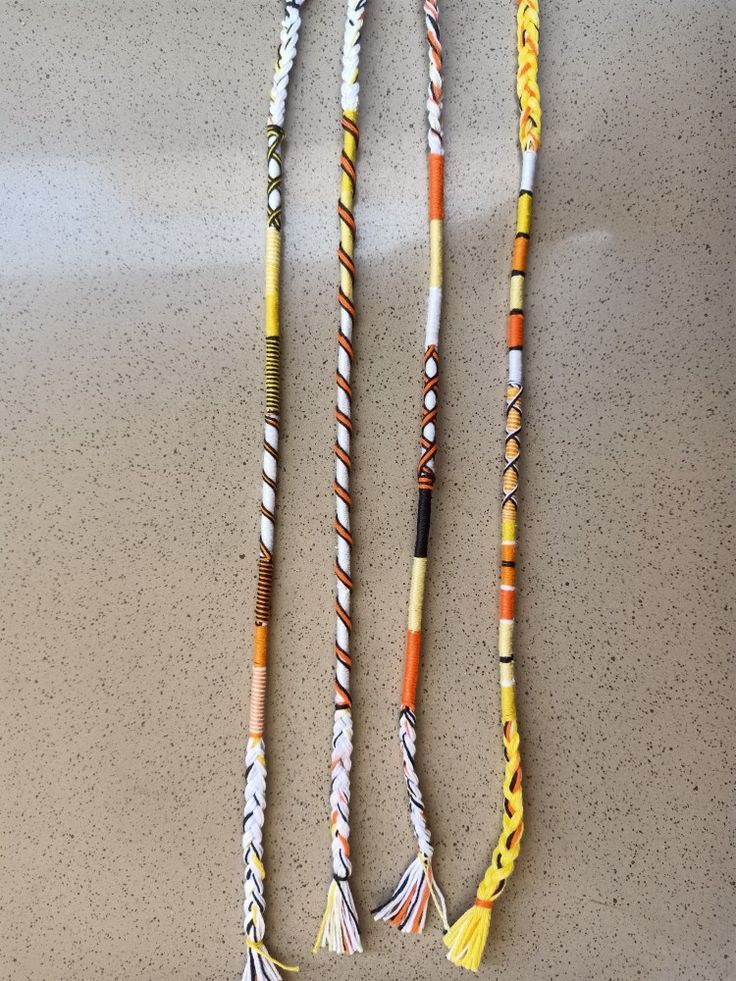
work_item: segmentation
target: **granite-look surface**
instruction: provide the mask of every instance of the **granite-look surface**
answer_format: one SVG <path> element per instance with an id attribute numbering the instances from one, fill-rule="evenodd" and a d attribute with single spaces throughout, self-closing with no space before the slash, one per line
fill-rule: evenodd
<path id="1" fill-rule="evenodd" d="M 236 981 L 242 972 L 240 819 L 257 533 L 262 403 L 262 262 L 266 101 L 280 14 L 278 3 L 25 2 L 6 2 L 0 43 L 3 519 L 2 766 L 0 770 L 0 976 L 11 981 Z M 526 981 L 726 981 L 734 978 L 734 603 L 735 412 L 733 155 L 736 9 L 732 3 L 548 3 L 543 4 L 543 135 L 529 280 L 518 665 L 527 819 L 521 862 L 495 916 L 480 978 Z M 364 40 L 355 384 L 355 750 L 353 797 L 354 888 L 367 952 L 350 960 L 310 954 L 329 880 L 327 809 L 333 626 L 332 442 L 336 309 L 338 82 L 343 0 L 310 0 L 289 102 L 283 307 L 284 422 L 275 609 L 269 696 L 268 934 L 271 951 L 319 981 L 441 981 L 462 976 L 446 962 L 435 911 L 422 938 L 400 936 L 368 916 L 413 855 L 395 733 L 414 519 L 421 355 L 427 278 L 424 97 L 427 59 L 419 6 L 370 0 Z M 440 444 L 419 713 L 421 775 L 436 843 L 436 872 L 455 916 L 469 903 L 499 827 L 501 763 L 495 642 L 505 310 L 517 180 L 513 4 L 464 0 L 441 11 L 446 53 L 447 233 Z"/>

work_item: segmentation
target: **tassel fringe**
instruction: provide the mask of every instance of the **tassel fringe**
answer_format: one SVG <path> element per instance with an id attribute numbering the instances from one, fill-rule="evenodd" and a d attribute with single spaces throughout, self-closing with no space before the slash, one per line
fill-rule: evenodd
<path id="1" fill-rule="evenodd" d="M 462 915 L 450 928 L 443 940 L 448 949 L 447 959 L 453 964 L 475 972 L 478 971 L 490 928 L 492 903 L 476 903 Z"/>
<path id="2" fill-rule="evenodd" d="M 339 954 L 351 954 L 362 951 L 359 933 L 358 920 L 356 909 L 348 881 L 333 878 L 329 888 L 326 907 L 312 952 L 317 953 L 320 947 Z"/>
<path id="3" fill-rule="evenodd" d="M 446 928 L 447 924 L 445 900 L 434 880 L 431 865 L 420 853 L 409 866 L 393 894 L 386 903 L 372 911 L 375 921 L 382 920 L 404 932 L 416 934 L 421 933 L 425 924 L 428 905 L 431 897 L 435 903 Z"/>

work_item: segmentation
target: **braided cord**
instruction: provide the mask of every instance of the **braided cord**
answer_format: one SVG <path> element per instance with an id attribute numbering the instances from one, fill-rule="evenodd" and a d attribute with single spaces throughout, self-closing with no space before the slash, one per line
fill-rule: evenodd
<path id="1" fill-rule="evenodd" d="M 289 76 L 295 61 L 303 0 L 287 0 L 283 20 L 270 100 L 267 134 L 267 210 L 265 264 L 265 333 L 266 365 L 265 372 L 266 406 L 264 431 L 258 574 L 248 736 L 246 752 L 244 813 L 242 843 L 244 863 L 244 929 L 247 947 L 243 981 L 279 981 L 277 964 L 264 947 L 265 915 L 263 848 L 262 836 L 266 798 L 266 768 L 264 735 L 269 623 L 273 580 L 274 540 L 278 470 L 278 445 L 280 418 L 280 346 L 279 289 L 281 254 L 282 201 L 282 162 L 281 151 Z"/>
<path id="2" fill-rule="evenodd" d="M 522 153 L 522 166 L 511 274 L 508 328 L 508 379 L 506 398 L 502 491 L 502 533 L 499 599 L 499 655 L 502 733 L 505 762 L 503 797 L 502 831 L 488 867 L 478 887 L 474 905 L 455 922 L 444 938 L 451 962 L 472 970 L 478 970 L 489 931 L 492 907 L 505 888 L 519 854 L 523 825 L 522 772 L 515 698 L 513 639 L 515 607 L 516 557 L 518 514 L 518 489 L 523 386 L 522 365 L 524 322 L 523 297 L 531 222 L 533 188 L 537 155 L 541 134 L 541 106 L 537 79 L 538 59 L 539 14 L 537 0 L 517 0 L 517 34 L 518 52 L 517 91 L 520 107 L 519 135 Z"/>
<path id="3" fill-rule="evenodd" d="M 340 238 L 338 252 L 340 280 L 338 299 L 340 308 L 336 376 L 335 510 L 336 556 L 335 566 L 336 582 L 335 701 L 331 762 L 330 815 L 333 878 L 328 891 L 327 904 L 313 950 L 325 947 L 333 952 L 350 954 L 361 951 L 358 918 L 349 884 L 352 869 L 349 838 L 350 777 L 353 745 L 352 701 L 350 689 L 351 653 L 352 548 L 350 487 L 352 418 L 352 338 L 355 314 L 354 293 L 355 268 L 354 249 L 356 226 L 353 211 L 356 181 L 356 161 L 359 137 L 358 120 L 360 44 L 367 0 L 348 0 L 343 49 L 341 104 L 342 151 L 340 160 L 341 178 L 338 211 Z"/>
<path id="4" fill-rule="evenodd" d="M 410 819 L 419 852 L 389 900 L 374 912 L 375 918 L 384 920 L 406 932 L 418 933 L 423 929 L 430 896 L 434 901 L 446 927 L 445 900 L 434 879 L 431 865 L 433 850 L 426 812 L 416 768 L 416 725 L 415 704 L 421 656 L 422 619 L 428 555 L 432 493 L 435 481 L 436 433 L 439 369 L 439 340 L 442 298 L 444 195 L 444 152 L 442 126 L 442 101 L 443 97 L 442 54 L 437 0 L 426 0 L 424 7 L 429 59 L 429 81 L 427 97 L 430 254 L 430 280 L 423 366 L 423 384 L 419 464 L 417 468 L 418 492 L 417 532 L 411 576 L 405 662 L 399 723 L 399 732 Z"/>

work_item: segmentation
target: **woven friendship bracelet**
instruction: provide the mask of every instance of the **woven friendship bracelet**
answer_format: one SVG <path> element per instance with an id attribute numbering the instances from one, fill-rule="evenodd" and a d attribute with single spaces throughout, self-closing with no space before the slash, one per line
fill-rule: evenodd
<path id="1" fill-rule="evenodd" d="M 280 396 L 279 315 L 279 288 L 281 253 L 282 200 L 281 196 L 282 166 L 281 150 L 289 76 L 295 60 L 301 19 L 300 10 L 305 0 L 286 0 L 271 94 L 267 134 L 267 211 L 265 277 L 266 402 L 257 594 L 252 669 L 249 728 L 246 754 L 244 815 L 242 844 L 244 861 L 244 929 L 247 947 L 243 981 L 280 981 L 278 966 L 286 970 L 298 970 L 279 963 L 267 951 L 264 944 L 265 922 L 264 877 L 262 834 L 264 820 L 266 779 L 264 731 L 268 636 L 273 576 L 275 514 L 276 508 Z"/>
<path id="2" fill-rule="evenodd" d="M 351 872 L 349 835 L 350 777 L 353 742 L 352 701 L 350 689 L 351 653 L 351 603 L 352 595 L 351 552 L 352 548 L 350 487 L 352 415 L 352 336 L 355 313 L 354 298 L 354 245 L 356 226 L 353 214 L 358 141 L 359 61 L 361 36 L 367 0 L 348 0 L 344 37 L 341 92 L 342 126 L 341 180 L 338 212 L 340 235 L 338 253 L 340 282 L 338 296 L 340 309 L 336 375 L 335 511 L 336 553 L 335 570 L 336 580 L 335 699 L 331 762 L 330 814 L 332 847 L 332 877 L 325 910 L 314 946 L 314 953 L 322 946 L 333 952 L 350 954 L 362 951 L 357 914 L 349 883 Z"/>
<path id="3" fill-rule="evenodd" d="M 522 164 L 510 287 L 510 310 L 508 322 L 508 382 L 506 394 L 505 431 L 503 462 L 499 634 L 502 738 L 505 758 L 503 789 L 504 802 L 501 835 L 488 868 L 478 888 L 474 905 L 456 921 L 444 937 L 450 962 L 474 971 L 478 970 L 489 931 L 492 907 L 504 889 L 518 857 L 523 829 L 522 773 L 514 691 L 513 648 L 516 549 L 518 506 L 517 497 L 522 416 L 523 291 L 530 232 L 534 177 L 541 132 L 540 94 L 537 79 L 538 63 L 539 14 L 537 0 L 517 0 L 517 38 L 518 50 L 517 91 L 520 107 L 520 137 Z"/>
<path id="4" fill-rule="evenodd" d="M 399 723 L 399 734 L 411 822 L 417 846 L 417 857 L 409 866 L 391 897 L 373 912 L 376 920 L 385 920 L 404 932 L 419 933 L 424 927 L 430 896 L 434 901 L 445 927 L 447 923 L 444 899 L 434 879 L 431 865 L 433 849 L 416 767 L 416 730 L 415 701 L 420 665 L 422 618 L 429 539 L 432 493 L 435 481 L 436 427 L 438 400 L 439 339 L 442 295 L 442 258 L 444 203 L 444 155 L 442 125 L 442 53 L 436 0 L 426 0 L 424 8 L 429 54 L 429 82 L 427 104 L 429 126 L 428 135 L 429 214 L 430 236 L 430 282 L 424 356 L 424 369 L 418 488 L 417 534 L 411 577 L 405 662 Z"/>

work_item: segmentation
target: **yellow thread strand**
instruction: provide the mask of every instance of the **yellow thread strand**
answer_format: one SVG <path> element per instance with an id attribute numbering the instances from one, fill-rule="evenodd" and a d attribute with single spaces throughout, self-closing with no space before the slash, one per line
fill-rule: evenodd
<path id="1" fill-rule="evenodd" d="M 316 955 L 319 951 L 326 928 L 328 920 L 333 914 L 333 908 L 336 900 L 335 895 L 336 884 L 333 880 L 330 884 L 328 892 L 328 898 L 326 906 L 312 951 Z"/>
<path id="2" fill-rule="evenodd" d="M 256 942 L 246 936 L 246 946 L 264 959 L 271 963 L 282 970 L 289 972 L 298 973 L 301 967 L 287 965 L 281 962 L 269 954 L 262 941 Z"/>

